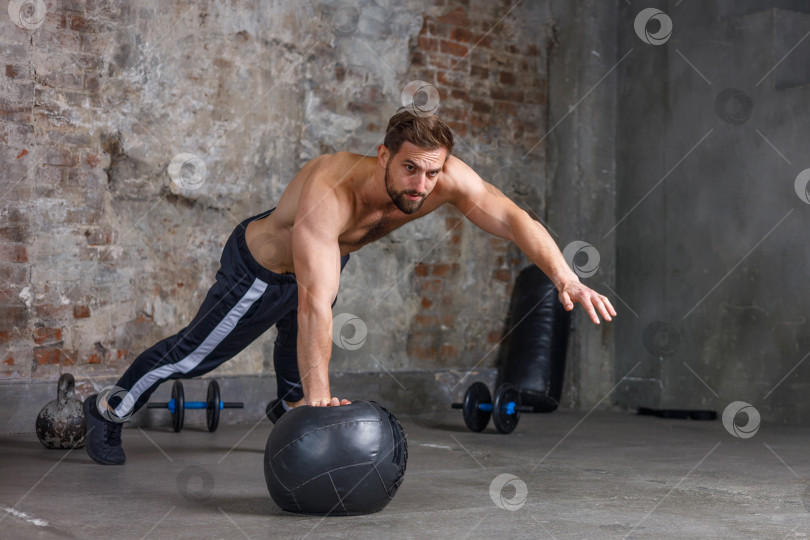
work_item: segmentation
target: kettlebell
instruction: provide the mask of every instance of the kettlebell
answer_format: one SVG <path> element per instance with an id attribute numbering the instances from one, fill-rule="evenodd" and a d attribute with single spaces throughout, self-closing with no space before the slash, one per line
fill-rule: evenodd
<path id="1" fill-rule="evenodd" d="M 59 379 L 56 399 L 46 404 L 39 413 L 36 420 L 36 434 L 40 441 L 46 448 L 59 449 L 82 448 L 85 443 L 85 429 L 82 402 L 75 398 L 75 384 L 74 377 L 68 373 L 64 373 Z"/>

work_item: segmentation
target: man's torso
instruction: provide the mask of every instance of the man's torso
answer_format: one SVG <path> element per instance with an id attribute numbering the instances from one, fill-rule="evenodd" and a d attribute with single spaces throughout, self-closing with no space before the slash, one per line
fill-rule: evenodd
<path id="1" fill-rule="evenodd" d="M 446 202 L 438 185 L 417 212 L 409 215 L 392 208 L 386 211 L 370 210 L 359 195 L 356 185 L 373 173 L 378 158 L 345 152 L 332 155 L 325 155 L 310 162 L 297 174 L 285 189 L 274 211 L 265 218 L 251 222 L 246 229 L 246 241 L 254 257 L 264 266 L 277 273 L 294 273 L 292 245 L 292 228 L 301 211 L 300 204 L 304 186 L 316 174 L 327 183 L 321 190 L 324 197 L 335 197 L 340 207 L 340 212 L 344 219 L 339 231 L 338 240 L 341 256 L 358 250 L 365 245 L 382 237 L 406 223 L 428 214 Z"/>

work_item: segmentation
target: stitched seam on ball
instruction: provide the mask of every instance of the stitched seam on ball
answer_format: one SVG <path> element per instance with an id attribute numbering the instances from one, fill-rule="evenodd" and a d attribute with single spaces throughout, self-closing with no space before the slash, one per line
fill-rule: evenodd
<path id="1" fill-rule="evenodd" d="M 289 442 L 283 447 L 278 450 L 272 457 L 275 458 L 288 447 L 313 434 L 325 429 L 330 429 L 336 427 L 343 427 L 350 424 L 369 423 L 381 423 L 381 420 L 354 420 L 352 421 L 348 421 L 335 423 L 328 426 L 321 427 L 306 433 Z"/>
<path id="2" fill-rule="evenodd" d="M 383 478 L 376 465 L 377 464 L 372 464 L 373 470 L 376 472 L 382 486 L 383 490 L 386 494 L 387 496 L 388 492 L 388 487 L 387 487 Z M 390 501 L 394 498 L 390 496 L 389 496 L 388 497 Z"/>
<path id="3" fill-rule="evenodd" d="M 343 505 L 343 500 L 335 484 L 330 471 L 327 474 L 337 497 L 339 505 L 343 508 L 343 513 L 348 512 L 344 504 Z M 334 505 L 330 510 L 330 514 L 338 505 Z"/>
<path id="4" fill-rule="evenodd" d="M 382 418 L 380 414 L 381 410 L 376 408 L 374 409 L 377 413 L 377 415 L 380 424 L 379 435 L 375 459 L 372 460 L 372 463 L 376 471 L 376 467 L 375 465 L 380 456 L 382 447 L 382 443 L 384 427 L 382 425 Z"/>
<path id="5" fill-rule="evenodd" d="M 364 465 L 372 465 L 373 467 L 373 462 L 369 461 L 365 461 L 349 465 L 342 466 L 340 467 L 336 467 L 317 475 L 310 478 L 304 482 L 295 486 L 290 489 L 293 490 L 297 490 L 302 487 L 315 480 L 320 478 L 325 475 L 330 475 L 332 472 Z M 366 477 L 364 475 L 363 479 Z M 331 475 L 330 480 L 331 482 Z"/>

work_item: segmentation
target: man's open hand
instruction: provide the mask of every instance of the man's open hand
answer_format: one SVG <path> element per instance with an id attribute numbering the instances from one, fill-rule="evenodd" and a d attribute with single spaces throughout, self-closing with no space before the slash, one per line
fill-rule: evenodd
<path id="1" fill-rule="evenodd" d="M 611 316 L 616 316 L 617 314 L 607 297 L 596 292 L 578 281 L 569 281 L 563 285 L 562 291 L 559 294 L 559 298 L 567 312 L 572 311 L 575 302 L 581 303 L 584 306 L 592 321 L 596 324 L 600 323 L 597 313 L 597 308 L 604 319 L 608 321 L 612 320 Z"/>

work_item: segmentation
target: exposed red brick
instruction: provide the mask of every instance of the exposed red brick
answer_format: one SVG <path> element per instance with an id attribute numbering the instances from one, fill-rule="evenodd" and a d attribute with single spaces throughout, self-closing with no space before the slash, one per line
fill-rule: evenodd
<path id="1" fill-rule="evenodd" d="M 85 17 L 75 15 L 70 17 L 70 28 L 71 30 L 83 33 L 96 33 L 99 31 L 98 24 L 94 21 Z"/>
<path id="2" fill-rule="evenodd" d="M 459 7 L 436 19 L 440 23 L 463 27 L 469 27 L 471 23 L 466 11 Z"/>
<path id="3" fill-rule="evenodd" d="M 414 267 L 414 274 L 421 277 L 424 277 L 428 275 L 428 265 L 424 263 L 417 263 Z"/>
<path id="4" fill-rule="evenodd" d="M 458 71 L 446 71 L 442 70 L 437 72 L 436 77 L 438 84 L 465 89 L 469 88 L 469 82 L 466 75 Z M 443 110 L 441 114 L 444 114 Z"/>
<path id="5" fill-rule="evenodd" d="M 539 47 L 535 44 L 531 43 L 533 44 L 530 44 L 526 47 L 525 54 L 531 56 L 539 56 L 541 55 L 541 51 Z"/>
<path id="6" fill-rule="evenodd" d="M 462 221 L 460 218 L 452 217 L 445 217 L 445 226 L 447 231 L 455 229 L 461 225 Z"/>
<path id="7" fill-rule="evenodd" d="M 473 39 L 473 34 L 468 29 L 461 27 L 454 27 L 450 32 L 449 36 L 452 40 L 465 43 L 470 43 Z"/>
<path id="8" fill-rule="evenodd" d="M 451 98 L 461 100 L 466 102 L 469 101 L 470 97 L 468 92 L 464 90 L 458 89 L 452 89 L 450 95 Z"/>
<path id="9" fill-rule="evenodd" d="M 42 327 L 34 328 L 33 335 L 33 339 L 36 344 L 41 345 L 48 343 L 50 344 L 60 342 L 62 339 L 62 332 L 61 328 Z"/>
<path id="10" fill-rule="evenodd" d="M 433 302 L 429 299 L 427 297 L 423 297 L 421 301 L 421 303 L 422 307 L 426 308 L 426 309 L 431 307 L 433 304 Z"/>
<path id="11" fill-rule="evenodd" d="M 518 113 L 518 110 L 515 103 L 509 102 L 500 102 L 496 104 L 496 109 L 498 114 L 512 117 L 516 117 Z"/>
<path id="12" fill-rule="evenodd" d="M 420 36 L 418 39 L 418 49 L 424 51 L 433 52 L 438 51 L 439 43 L 437 39 L 426 37 Z"/>
<path id="13" fill-rule="evenodd" d="M 23 157 L 28 154 L 28 150 L 24 149 L 16 156 L 16 159 L 19 159 Z"/>
<path id="14" fill-rule="evenodd" d="M 25 324 L 27 316 L 27 311 L 24 306 L 16 305 L 10 305 L 0 305 L 0 326 L 7 328 L 11 328 L 23 326 Z"/>
<path id="15" fill-rule="evenodd" d="M 434 37 L 438 37 L 446 39 L 450 39 L 451 32 L 453 27 L 449 25 L 444 24 L 440 24 L 434 21 L 429 21 L 426 26 L 428 27 L 430 36 Z"/>
<path id="16" fill-rule="evenodd" d="M 524 102 L 532 104 L 540 104 L 544 105 L 547 104 L 547 96 L 545 92 L 539 91 L 528 91 L 524 93 Z"/>
<path id="17" fill-rule="evenodd" d="M 7 103 L 0 103 L 0 119 L 5 119 L 10 121 L 30 124 L 32 121 L 32 113 L 31 106 L 9 104 Z"/>
<path id="18" fill-rule="evenodd" d="M 514 85 L 516 82 L 516 78 L 514 74 L 510 72 L 500 72 L 498 78 L 499 83 L 505 85 Z"/>
<path id="19" fill-rule="evenodd" d="M 35 307 L 36 316 L 45 321 L 52 321 L 64 319 L 72 309 L 70 305 L 64 304 L 54 305 L 56 304 L 42 304 Z"/>
<path id="20" fill-rule="evenodd" d="M 493 275 L 494 279 L 499 281 L 506 282 L 511 281 L 511 272 L 506 269 L 496 269 Z"/>
<path id="21" fill-rule="evenodd" d="M 443 120 L 448 121 L 465 122 L 469 120 L 469 113 L 467 108 L 449 107 L 443 107 L 441 112 Z"/>
<path id="22" fill-rule="evenodd" d="M 4 364 L 9 366 L 14 365 L 14 358 L 10 356 L 3 361 Z"/>
<path id="23" fill-rule="evenodd" d="M 12 332 L 9 330 L 0 330 L 0 344 L 2 344 L 9 343 L 12 339 Z"/>
<path id="24" fill-rule="evenodd" d="M 502 333 L 498 331 L 491 331 L 488 335 L 488 342 L 493 344 L 498 343 L 500 342 L 502 337 Z"/>
<path id="25" fill-rule="evenodd" d="M 12 262 L 19 263 L 28 262 L 27 250 L 26 246 L 18 243 L 13 243 L 9 244 L 0 244 L 0 261 L 7 262 Z"/>
<path id="26" fill-rule="evenodd" d="M 444 344 L 439 351 L 439 355 L 444 358 L 455 358 L 458 354 L 458 348 L 452 345 Z"/>
<path id="27" fill-rule="evenodd" d="M 73 305 L 73 316 L 75 319 L 90 318 L 90 310 L 89 306 L 85 305 Z"/>
<path id="28" fill-rule="evenodd" d="M 496 100 L 517 102 L 521 102 L 523 97 L 523 93 L 518 90 L 506 90 L 499 87 L 494 87 L 490 89 L 490 96 Z"/>
<path id="29" fill-rule="evenodd" d="M 13 65 L 6 64 L 5 69 L 5 73 L 7 78 L 16 78 L 19 73 L 18 68 Z"/>
<path id="30" fill-rule="evenodd" d="M 432 53 L 428 55 L 428 62 L 431 67 L 436 68 L 440 70 L 444 70 L 449 69 L 453 66 L 455 59 L 447 55 L 436 53 Z"/>
<path id="31" fill-rule="evenodd" d="M 436 358 L 437 350 L 435 346 L 408 346 L 408 352 L 409 356 L 414 357 L 420 359 L 428 360 L 432 360 Z"/>
<path id="32" fill-rule="evenodd" d="M 476 100 L 472 102 L 472 106 L 473 112 L 483 113 L 486 114 L 491 113 L 492 109 L 491 105 L 482 101 Z"/>
<path id="33" fill-rule="evenodd" d="M 458 122 L 454 122 L 450 121 L 452 122 L 447 122 L 447 125 L 458 135 L 463 137 L 467 135 L 467 125 L 463 123 Z"/>
<path id="34" fill-rule="evenodd" d="M 442 39 L 440 42 L 440 52 L 453 55 L 453 56 L 462 57 L 466 56 L 468 52 L 468 48 L 466 45 Z"/>
<path id="35" fill-rule="evenodd" d="M 421 326 L 434 327 L 438 325 L 439 321 L 438 317 L 431 315 L 416 315 L 414 319 L 415 325 Z"/>
<path id="36" fill-rule="evenodd" d="M 84 154 L 84 162 L 88 167 L 93 168 L 97 168 L 100 163 L 101 163 L 101 159 L 97 156 L 93 154 Z"/>
<path id="37" fill-rule="evenodd" d="M 473 78 L 480 80 L 487 80 L 489 76 L 489 69 L 480 66 L 474 65 L 471 67 L 470 76 Z"/>
<path id="38" fill-rule="evenodd" d="M 21 243 L 26 241 L 28 236 L 28 229 L 27 225 L 21 224 L 12 224 L 14 225 L 0 226 L 0 241 L 16 243 Z"/>
<path id="39" fill-rule="evenodd" d="M 36 347 L 34 350 L 34 356 L 36 365 L 55 364 L 63 364 L 65 365 L 74 364 L 71 358 L 65 354 L 61 348 L 53 347 Z"/>

